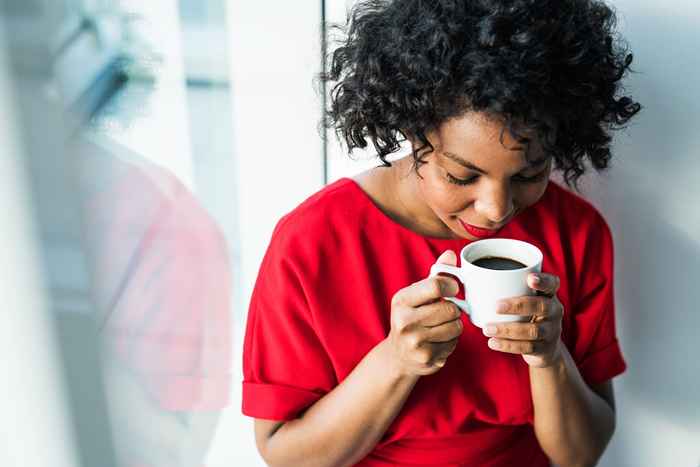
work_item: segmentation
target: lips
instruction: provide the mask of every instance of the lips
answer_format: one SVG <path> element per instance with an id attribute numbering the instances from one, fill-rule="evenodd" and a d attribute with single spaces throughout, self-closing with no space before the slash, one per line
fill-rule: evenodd
<path id="1" fill-rule="evenodd" d="M 466 223 L 460 219 L 459 220 L 461 224 L 467 232 L 474 236 L 478 238 L 488 238 L 493 236 L 497 234 L 502 227 L 495 229 L 486 229 L 474 226 L 470 224 Z"/>

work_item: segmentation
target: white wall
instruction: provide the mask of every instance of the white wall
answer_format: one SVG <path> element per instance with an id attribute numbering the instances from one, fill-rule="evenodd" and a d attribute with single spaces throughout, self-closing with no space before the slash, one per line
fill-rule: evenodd
<path id="1" fill-rule="evenodd" d="M 281 0 L 270 2 L 229 0 L 227 4 L 234 153 L 236 168 L 235 186 L 238 198 L 241 259 L 241 287 L 235 292 L 234 335 L 233 397 L 229 410 L 225 411 L 207 461 L 207 467 L 264 466 L 255 447 L 252 420 L 241 415 L 241 361 L 243 337 L 247 307 L 260 262 L 267 246 L 274 226 L 280 217 L 323 186 L 323 166 L 321 136 L 318 129 L 321 116 L 321 102 L 315 91 L 313 78 L 320 70 L 320 33 L 321 15 L 320 2 L 293 2 Z"/>
<path id="2" fill-rule="evenodd" d="M 593 181 L 586 193 L 607 217 L 612 228 L 616 246 L 617 325 L 624 354 L 629 366 L 628 371 L 615 381 L 618 407 L 618 426 L 616 434 L 601 463 L 605 467 L 644 466 L 699 466 L 700 462 L 700 369 L 698 345 L 700 288 L 700 151 L 697 119 L 700 114 L 700 57 L 698 25 L 700 21 L 700 3 L 687 1 L 643 2 L 636 0 L 615 0 L 622 27 L 635 55 L 634 67 L 639 73 L 631 76 L 628 89 L 645 107 L 637 122 L 617 140 L 614 167 L 606 178 Z"/>
<path id="3" fill-rule="evenodd" d="M 321 104 L 312 81 L 320 66 L 320 2 L 243 2 L 231 0 L 228 4 L 232 93 L 234 155 L 237 166 L 237 182 L 243 254 L 243 274 L 248 283 L 244 285 L 244 296 L 249 295 L 254 277 L 275 223 L 281 216 L 323 185 L 321 139 L 318 127 L 321 116 Z"/>

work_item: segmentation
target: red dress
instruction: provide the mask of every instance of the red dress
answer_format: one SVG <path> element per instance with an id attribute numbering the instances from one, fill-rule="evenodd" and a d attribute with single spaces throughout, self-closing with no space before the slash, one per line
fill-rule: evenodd
<path id="1" fill-rule="evenodd" d="M 289 421 L 340 383 L 375 345 L 386 337 L 390 329 L 390 300 L 396 291 L 428 276 L 431 265 L 446 248 L 459 252 L 470 240 L 428 238 L 405 228 L 384 214 L 355 181 L 345 178 L 331 184 L 306 200 L 278 223 L 261 266 L 250 305 L 243 353 L 243 414 L 256 418 Z M 486 337 L 463 313 L 464 331 L 454 352 L 440 372 L 420 378 L 400 412 L 374 450 L 356 466 L 549 466 L 548 460 L 535 438 L 528 366 L 520 356 L 489 350 Z M 611 233 L 605 221 L 591 204 L 551 181 L 542 199 L 515 217 L 496 237 L 520 239 L 538 246 L 544 254 L 543 271 L 560 276 L 559 298 L 565 308 L 562 337 L 587 384 L 602 383 L 624 371 L 625 365 L 615 333 L 613 290 L 613 249 Z"/>

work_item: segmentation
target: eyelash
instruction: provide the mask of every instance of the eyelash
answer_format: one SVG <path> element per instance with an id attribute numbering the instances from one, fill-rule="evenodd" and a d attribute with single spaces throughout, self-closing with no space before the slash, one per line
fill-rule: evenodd
<path id="1" fill-rule="evenodd" d="M 455 177 L 448 173 L 447 174 L 447 178 L 449 182 L 458 185 L 469 185 L 474 183 L 478 179 L 478 175 L 468 179 L 460 179 Z M 543 171 L 531 177 L 521 177 L 515 181 L 522 183 L 534 183 L 540 180 L 544 175 L 547 171 Z"/>

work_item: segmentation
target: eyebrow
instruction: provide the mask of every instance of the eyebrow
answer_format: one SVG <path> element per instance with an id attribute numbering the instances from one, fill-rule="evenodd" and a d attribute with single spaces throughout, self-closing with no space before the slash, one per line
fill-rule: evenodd
<path id="1" fill-rule="evenodd" d="M 486 171 L 471 163 L 452 153 L 443 151 L 443 154 L 450 159 L 466 168 L 480 173 L 486 175 L 488 175 Z M 545 157 L 531 161 L 526 168 L 534 167 L 538 167 L 544 164 L 550 157 L 546 156 Z"/>

